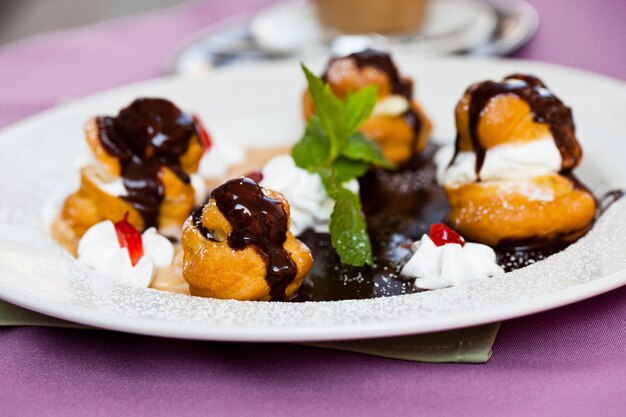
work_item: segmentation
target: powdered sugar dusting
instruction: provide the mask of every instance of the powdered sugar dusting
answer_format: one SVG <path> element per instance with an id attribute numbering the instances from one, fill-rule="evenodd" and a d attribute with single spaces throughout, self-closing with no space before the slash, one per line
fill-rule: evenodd
<path id="1" fill-rule="evenodd" d="M 294 303 L 245 302 L 209 299 L 129 287 L 115 284 L 83 267 L 47 237 L 17 226 L 5 228 L 0 232 L 0 289 L 5 288 L 25 293 L 37 299 L 73 304 L 123 317 L 142 318 L 159 321 L 197 323 L 209 326 L 237 326 L 243 331 L 259 326 L 269 326 L 278 328 L 323 326 L 327 327 L 411 319 L 420 320 L 491 308 L 542 296 L 626 270 L 626 223 L 621 221 L 626 214 L 626 199 L 615 204 L 600 220 L 589 234 L 564 251 L 534 265 L 499 276 L 457 287 L 400 296 L 364 300 Z"/>

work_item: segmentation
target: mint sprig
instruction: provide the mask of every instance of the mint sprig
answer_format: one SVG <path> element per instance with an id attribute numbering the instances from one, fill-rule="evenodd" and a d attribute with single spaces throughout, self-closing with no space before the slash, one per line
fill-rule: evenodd
<path id="1" fill-rule="evenodd" d="M 386 160 L 377 145 L 364 137 L 358 130 L 371 114 L 376 103 L 377 91 L 376 86 L 369 86 L 348 95 L 344 101 L 335 96 L 329 85 L 302 65 L 303 70 L 308 82 L 308 89 L 314 104 L 316 113 L 309 121 L 301 140 L 292 148 L 292 155 L 297 166 L 310 172 L 319 174 L 329 196 L 335 200 L 335 204 L 330 221 L 331 242 L 340 257 L 342 263 L 355 266 L 373 265 L 371 246 L 359 196 L 344 187 L 344 183 L 361 176 L 373 165 L 392 169 L 393 164 Z"/>

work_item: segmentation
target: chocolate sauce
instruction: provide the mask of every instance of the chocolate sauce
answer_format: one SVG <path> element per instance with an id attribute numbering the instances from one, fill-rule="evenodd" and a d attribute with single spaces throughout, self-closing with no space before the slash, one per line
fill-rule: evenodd
<path id="1" fill-rule="evenodd" d="M 534 120 L 539 123 L 545 123 L 549 125 L 552 135 L 561 154 L 563 172 L 573 169 L 579 162 L 582 156 L 582 151 L 575 135 L 575 129 L 571 109 L 563 104 L 557 97 L 553 95 L 539 79 L 529 75 L 515 74 L 505 78 L 503 82 L 487 81 L 472 85 L 467 92 L 471 97 L 469 111 L 469 132 L 476 158 L 476 172 L 478 176 L 485 158 L 486 150 L 480 141 L 477 131 L 480 119 L 489 102 L 496 96 L 512 93 L 528 103 L 533 114 Z M 458 143 L 459 138 L 457 135 L 457 153 L 459 148 Z"/>
<path id="2" fill-rule="evenodd" d="M 336 57 L 331 59 L 328 65 L 329 68 L 333 62 L 339 59 L 352 59 L 360 70 L 366 67 L 372 67 L 377 69 L 386 74 L 390 81 L 393 94 L 403 95 L 409 102 L 412 97 L 412 92 L 413 86 L 411 81 L 407 79 L 402 79 L 397 68 L 388 53 L 382 51 L 371 49 L 365 49 L 365 50 L 353 53 L 344 57 Z M 323 74 L 323 79 L 327 80 L 327 72 Z"/>
<path id="3" fill-rule="evenodd" d="M 413 136 L 411 146 L 412 151 L 414 157 L 417 153 L 417 147 L 419 139 L 420 134 L 422 129 L 422 122 L 420 117 L 414 109 L 411 106 L 403 115 L 404 119 L 413 131 Z"/>
<path id="4" fill-rule="evenodd" d="M 522 268 L 531 265 L 565 249 L 573 242 L 555 240 L 552 243 L 542 247 L 522 247 L 518 248 L 514 247 L 504 248 L 495 248 L 496 254 L 496 262 L 507 272 Z"/>
<path id="5" fill-rule="evenodd" d="M 308 231 L 298 237 L 311 249 L 314 259 L 313 268 L 296 295 L 291 301 L 326 301 L 348 299 L 362 299 L 415 293 L 421 291 L 413 286 L 414 280 L 400 276 L 400 271 L 411 255 L 410 244 L 428 232 L 431 224 L 444 222 L 450 210 L 444 193 L 436 180 L 436 169 L 433 158 L 437 148 L 430 144 L 426 150 L 412 160 L 410 164 L 396 171 L 372 170 L 360 179 L 361 197 L 371 239 L 375 264 L 373 268 L 359 268 L 342 265 L 330 242 L 329 235 Z M 496 248 L 497 262 L 507 272 L 530 265 L 566 248 L 572 242 L 556 239 L 539 245 L 539 241 L 511 242 L 511 246 Z"/>
<path id="6" fill-rule="evenodd" d="M 288 217 L 281 201 L 266 196 L 257 183 L 248 178 L 241 177 L 226 182 L 214 190 L 211 195 L 215 200 L 218 208 L 232 226 L 232 231 L 228 237 L 228 244 L 237 251 L 249 245 L 253 245 L 266 264 L 267 270 L 266 280 L 270 288 L 270 295 L 272 300 L 283 300 L 285 296 L 285 289 L 295 279 L 297 268 L 288 251 L 283 248 L 288 226 Z"/>
<path id="7" fill-rule="evenodd" d="M 144 227 L 158 226 L 159 207 L 164 197 L 164 191 L 160 176 L 161 168 L 167 165 L 184 183 L 189 183 L 189 177 L 180 165 L 180 157 L 187 151 L 191 138 L 197 134 L 197 127 L 191 115 L 182 112 L 172 103 L 163 99 L 143 98 L 136 100 L 115 117 L 101 116 L 96 119 L 101 144 L 107 153 L 120 161 L 123 182 L 128 194 L 124 197 L 141 215 L 144 221 Z"/>
<path id="8" fill-rule="evenodd" d="M 217 241 L 213 235 L 211 231 L 210 231 L 203 225 L 202 220 L 202 216 L 204 205 L 201 205 L 195 209 L 192 213 L 192 218 L 193 224 L 202 235 L 204 237 L 208 240 Z"/>
<path id="9" fill-rule="evenodd" d="M 513 239 L 502 241 L 495 249 L 497 256 L 497 261 L 507 272 L 524 267 L 544 259 L 553 254 L 560 252 L 565 249 L 575 241 L 587 233 L 592 228 L 594 223 L 602 216 L 609 207 L 625 195 L 624 190 L 613 190 L 606 193 L 601 197 L 597 199 L 595 219 L 587 228 L 578 232 L 576 236 L 569 236 L 563 235 L 548 239 L 535 237 L 524 239 Z M 590 190 L 577 179 L 569 173 L 568 177 L 572 180 L 577 188 L 584 190 L 593 195 Z"/>
<path id="10" fill-rule="evenodd" d="M 444 222 L 449 210 L 446 198 L 442 188 L 437 185 L 435 164 L 432 159 L 437 148 L 429 144 L 426 150 L 416 157 L 407 165 L 396 171 L 372 170 L 360 179 L 361 198 L 371 240 L 375 266 L 371 268 L 361 268 L 342 265 L 338 256 L 331 245 L 329 235 L 308 231 L 298 237 L 311 249 L 314 259 L 313 269 L 292 301 L 325 301 L 347 299 L 361 299 L 414 293 L 421 291 L 413 286 L 413 280 L 400 276 L 400 270 L 411 255 L 410 244 L 428 232 L 431 224 Z"/>
<path id="11" fill-rule="evenodd" d="M 327 81 L 328 70 L 334 61 L 341 59 L 352 59 L 360 70 L 366 67 L 373 67 L 383 72 L 390 81 L 392 93 L 403 96 L 409 103 L 412 103 L 413 98 L 413 83 L 411 79 L 401 77 L 399 72 L 388 53 L 382 51 L 371 49 L 367 49 L 348 55 L 345 57 L 336 57 L 331 59 L 322 78 Z M 420 117 L 411 106 L 402 116 L 414 133 L 412 149 L 416 152 L 417 142 L 422 129 L 422 122 Z"/>
<path id="12" fill-rule="evenodd" d="M 607 211 L 609 207 L 622 198 L 626 195 L 626 190 L 618 189 L 609 191 L 599 198 L 598 205 L 597 204 L 598 216 L 603 214 Z"/>

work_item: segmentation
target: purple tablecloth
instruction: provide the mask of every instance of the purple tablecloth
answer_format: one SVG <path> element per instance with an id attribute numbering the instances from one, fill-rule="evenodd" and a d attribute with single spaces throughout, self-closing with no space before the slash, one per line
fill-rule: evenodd
<path id="1" fill-rule="evenodd" d="M 31 328 L 6 328 L 0 330 L 0 416 L 42 415 L 248 415 L 252 416 L 395 415 L 451 415 L 506 416 L 525 415 L 576 416 L 626 415 L 626 288 L 565 308 L 503 323 L 491 361 L 485 365 L 429 364 L 396 361 L 355 354 L 288 345 L 227 344 L 169 340 L 96 331 Z M 268 4 L 269 0 L 224 0 L 189 4 L 179 8 L 60 33 L 47 34 L 0 50 L 0 127 L 48 107 L 64 97 L 72 97 L 163 74 L 173 53 L 183 40 L 212 22 Z M 533 0 L 544 22 L 537 37 L 516 56 L 575 66 L 626 79 L 626 2 L 622 0 Z"/>

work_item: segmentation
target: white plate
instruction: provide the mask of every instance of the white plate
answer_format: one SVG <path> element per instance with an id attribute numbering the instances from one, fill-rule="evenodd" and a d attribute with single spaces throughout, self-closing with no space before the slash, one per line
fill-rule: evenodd
<path id="1" fill-rule="evenodd" d="M 45 314 L 93 326 L 152 335 L 200 339 L 254 341 L 305 341 L 375 337 L 444 330 L 521 316 L 581 300 L 626 284 L 626 201 L 614 205 L 589 235 L 563 252 L 530 267 L 500 277 L 454 288 L 387 298 L 317 303 L 278 303 L 214 300 L 112 285 L 84 269 L 51 240 L 43 224 L 46 205 L 55 191 L 73 186 L 78 176 L 75 159 L 89 155 L 81 132 L 85 120 L 94 114 L 115 113 L 137 96 L 161 96 L 169 98 L 185 109 L 199 113 L 214 134 L 246 145 L 260 147 L 293 143 L 302 131 L 299 100 L 304 83 L 298 64 L 294 62 L 237 67 L 205 78 L 171 78 L 150 81 L 99 94 L 34 116 L 0 132 L 0 298 Z M 453 107 L 467 86 L 472 82 L 520 71 L 538 74 L 573 110 L 586 156 L 578 175 L 597 193 L 626 185 L 626 142 L 622 139 L 626 128 L 626 86 L 621 82 L 580 71 L 525 61 L 455 60 L 428 61 L 410 56 L 396 56 L 402 71 L 415 79 L 419 98 L 436 123 L 435 137 L 448 142 L 454 137 Z"/>

